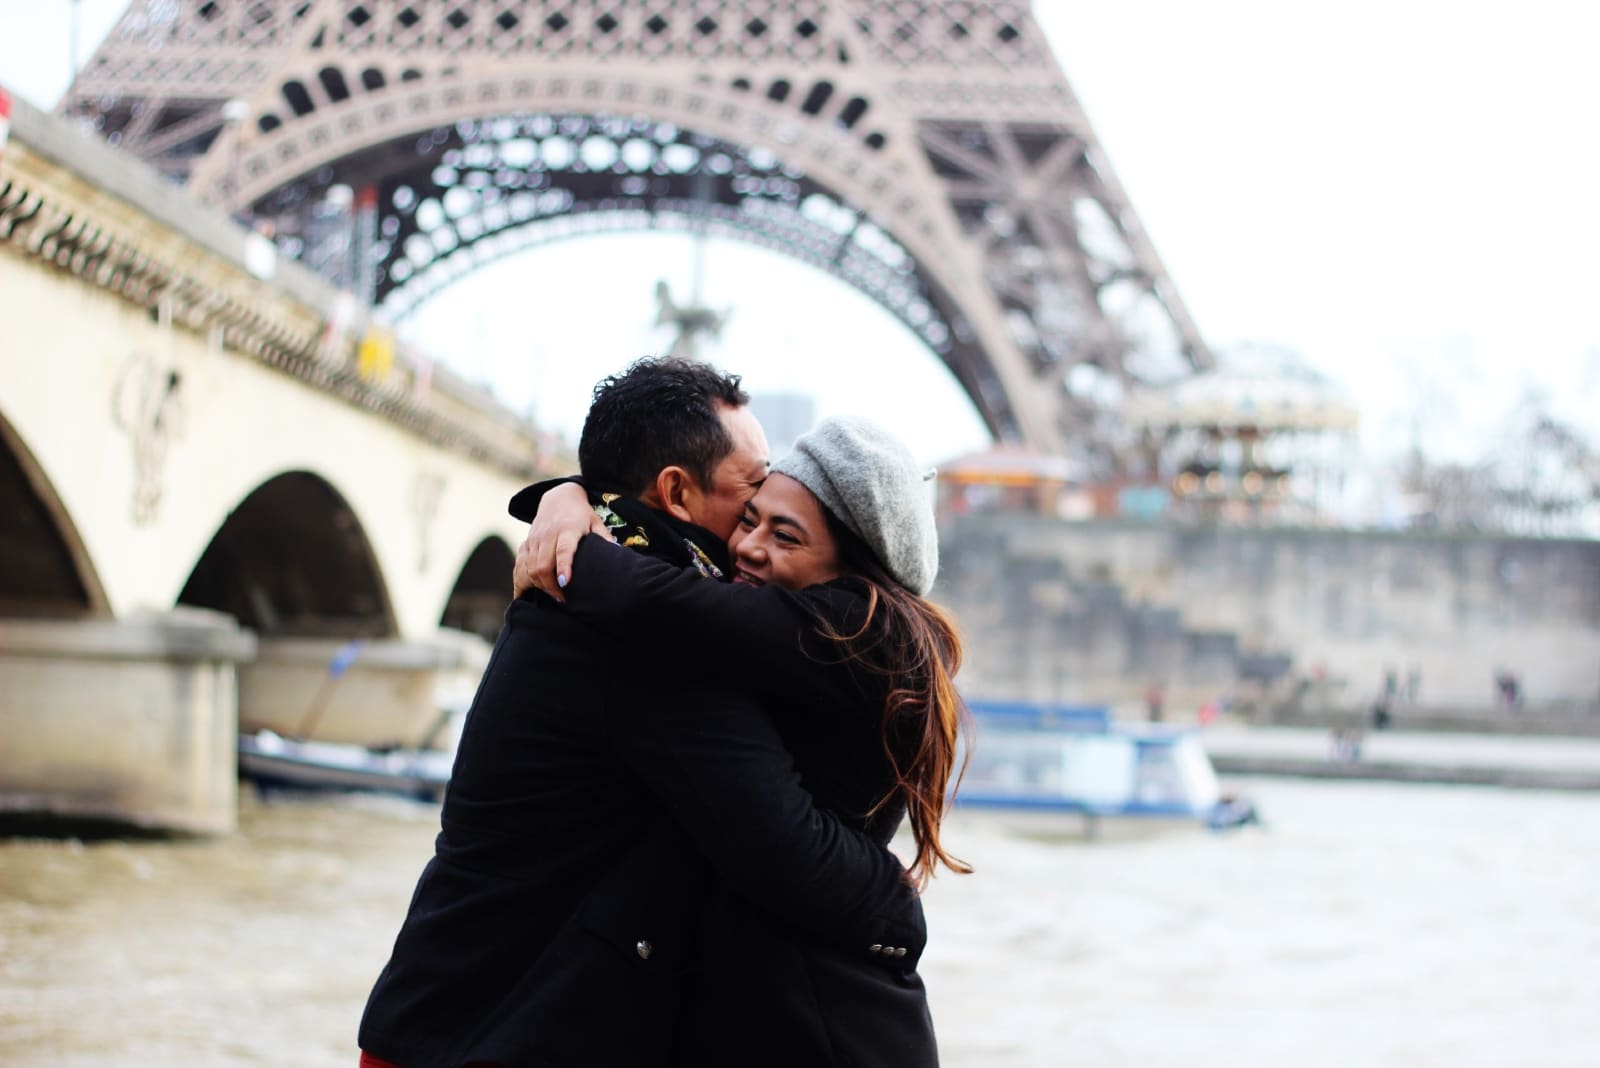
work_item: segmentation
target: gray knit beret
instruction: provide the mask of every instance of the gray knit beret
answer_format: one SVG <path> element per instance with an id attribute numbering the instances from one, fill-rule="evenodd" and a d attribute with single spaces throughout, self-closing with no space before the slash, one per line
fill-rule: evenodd
<path id="1" fill-rule="evenodd" d="M 929 472 L 921 467 L 903 443 L 866 419 L 849 415 L 826 418 L 796 441 L 793 451 L 776 463 L 771 470 L 792 477 L 809 489 L 836 518 L 865 542 L 894 578 L 918 595 L 925 595 L 932 586 L 938 570 L 938 547 Z"/>

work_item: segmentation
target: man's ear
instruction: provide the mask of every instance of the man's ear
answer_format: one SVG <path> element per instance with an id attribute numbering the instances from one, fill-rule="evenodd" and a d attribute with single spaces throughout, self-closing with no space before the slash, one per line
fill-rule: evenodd
<path id="1" fill-rule="evenodd" d="M 699 491 L 698 485 L 683 467 L 674 465 L 663 468 L 658 474 L 654 486 L 657 507 L 685 522 L 693 522 L 691 507 Z"/>

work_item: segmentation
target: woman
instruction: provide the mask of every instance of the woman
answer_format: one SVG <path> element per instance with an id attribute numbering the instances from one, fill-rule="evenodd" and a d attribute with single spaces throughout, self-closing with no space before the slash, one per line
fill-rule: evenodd
<path id="1" fill-rule="evenodd" d="M 965 716 L 952 681 L 960 662 L 961 644 L 948 615 L 923 598 L 937 573 L 937 545 L 930 495 L 918 465 L 902 444 L 866 420 L 834 417 L 800 439 L 751 501 L 729 543 L 736 581 L 724 584 L 591 538 L 581 543 L 565 593 L 569 610 L 616 632 L 619 640 L 646 634 L 700 660 L 713 649 L 719 678 L 758 694 L 778 725 L 806 786 L 819 804 L 885 845 L 908 818 L 916 850 L 908 875 L 922 888 L 940 863 L 958 872 L 970 871 L 940 841 L 940 826 Z M 797 1063 L 797 1041 L 832 1051 L 832 1063 L 892 1065 L 906 1068 L 938 1063 L 923 987 L 914 970 L 893 967 L 902 947 L 876 947 L 883 964 L 863 963 L 796 939 L 741 902 L 717 902 L 709 928 L 735 933 L 709 944 L 705 975 L 739 983 L 741 1000 L 772 1007 L 770 1018 L 748 1013 L 709 1015 L 688 1033 L 723 1045 L 729 1063 Z M 590 514 L 576 487 L 551 491 L 541 509 L 560 507 L 573 529 L 588 529 Z M 712 1010 L 718 999 L 709 992 L 690 1001 Z"/>

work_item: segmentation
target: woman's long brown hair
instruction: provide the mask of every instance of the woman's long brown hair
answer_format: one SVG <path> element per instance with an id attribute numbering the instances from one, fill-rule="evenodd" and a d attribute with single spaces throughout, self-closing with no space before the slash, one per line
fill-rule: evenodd
<path id="1" fill-rule="evenodd" d="M 881 742 L 896 779 L 895 787 L 872 808 L 871 816 L 897 797 L 904 801 L 918 851 L 909 870 L 919 890 L 925 887 L 939 863 L 957 873 L 968 874 L 974 869 L 945 849 L 938 836 L 954 779 L 958 784 L 966 764 L 956 768 L 959 741 L 970 731 L 970 717 L 952 681 L 962 661 L 962 643 L 951 615 L 896 581 L 865 543 L 824 507 L 825 518 L 837 544 L 841 564 L 864 584 L 868 598 L 864 622 L 851 633 L 841 633 L 825 620 L 819 623 L 824 636 L 844 646 L 846 658 L 887 679 L 888 693 L 881 721 Z M 897 742 L 908 728 L 915 743 L 909 760 L 902 763 Z"/>

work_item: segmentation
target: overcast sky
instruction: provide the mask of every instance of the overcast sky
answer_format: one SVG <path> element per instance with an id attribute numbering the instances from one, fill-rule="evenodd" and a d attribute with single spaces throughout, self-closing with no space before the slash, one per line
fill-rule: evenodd
<path id="1" fill-rule="evenodd" d="M 1205 337 L 1218 349 L 1245 339 L 1284 344 L 1345 384 L 1361 410 L 1368 453 L 1403 447 L 1415 421 L 1435 451 L 1464 459 L 1480 456 L 1524 391 L 1541 388 L 1564 416 L 1595 431 L 1600 403 L 1600 98 L 1600 5 L 1580 1 L 1352 0 L 1316 5 L 1267 0 L 1036 0 L 1037 13 L 1109 157 Z M 637 354 L 663 349 L 669 337 L 653 325 L 655 280 L 686 290 L 693 260 L 686 242 L 651 238 L 589 238 L 510 259 L 441 295 L 410 324 L 424 346 L 498 388 L 509 403 L 567 431 L 578 426 L 593 381 Z M 740 245 L 713 245 L 706 270 L 707 302 L 734 312 L 713 359 L 745 374 L 754 388 L 813 392 L 822 410 L 877 412 L 935 461 L 986 442 L 978 419 L 931 355 L 866 299 L 819 273 Z M 0 0 L 0 82 L 45 107 L 60 97 L 68 78 L 68 0 Z M 81 0 L 81 56 L 86 58 L 123 6 L 121 0 Z"/>

